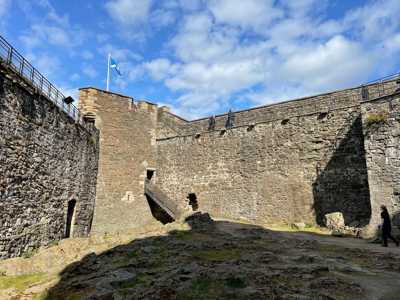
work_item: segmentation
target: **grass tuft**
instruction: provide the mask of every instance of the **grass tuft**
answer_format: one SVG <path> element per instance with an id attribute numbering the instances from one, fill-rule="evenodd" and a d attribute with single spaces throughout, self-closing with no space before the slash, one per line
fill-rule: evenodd
<path id="1" fill-rule="evenodd" d="M 230 277 L 226 279 L 226 285 L 231 288 L 245 288 L 247 286 L 245 280 L 241 278 L 237 277 Z"/>
<path id="2" fill-rule="evenodd" d="M 26 289 L 35 284 L 37 284 L 45 280 L 47 276 L 43 273 L 33 273 L 33 274 L 14 276 L 4 276 L 0 277 L 0 289 L 5 289 L 14 288 L 19 291 L 22 291 Z"/>
<path id="3" fill-rule="evenodd" d="M 368 114 L 366 118 L 366 122 L 367 126 L 370 126 L 376 124 L 384 124 L 388 122 L 389 114 L 386 112 L 380 112 L 376 113 L 372 113 Z"/>
<path id="4" fill-rule="evenodd" d="M 238 259 L 241 257 L 241 252 L 237 249 L 223 249 L 221 250 L 202 250 L 193 252 L 192 255 L 196 258 L 201 260 L 212 261 L 225 261 L 229 260 Z"/>

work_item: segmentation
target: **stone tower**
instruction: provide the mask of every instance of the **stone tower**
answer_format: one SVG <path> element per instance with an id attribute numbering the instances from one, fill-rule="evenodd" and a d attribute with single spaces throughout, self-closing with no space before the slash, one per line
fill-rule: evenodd
<path id="1" fill-rule="evenodd" d="M 146 225 L 154 221 L 144 194 L 144 181 L 147 175 L 147 170 L 152 171 L 155 167 L 156 143 L 157 111 L 157 105 L 144 101 L 135 102 L 133 98 L 90 87 L 80 89 L 80 97 L 79 106 L 82 112 L 87 116 L 94 118 L 96 127 L 100 130 L 100 148 L 98 181 L 96 193 L 96 205 L 92 229 L 92 233 L 113 233 Z"/>

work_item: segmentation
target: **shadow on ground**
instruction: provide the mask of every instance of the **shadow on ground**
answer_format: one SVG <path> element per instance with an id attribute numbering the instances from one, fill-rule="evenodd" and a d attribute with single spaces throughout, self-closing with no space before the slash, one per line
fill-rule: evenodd
<path id="1" fill-rule="evenodd" d="M 383 291 L 386 284 L 390 290 L 391 284 L 383 275 L 377 276 L 372 280 L 382 282 L 377 291 L 368 290 L 370 271 L 378 268 L 382 274 L 399 271 L 399 258 L 371 257 L 371 252 L 359 249 L 348 249 L 321 244 L 314 240 L 304 240 L 296 238 L 288 238 L 283 235 L 257 226 L 210 220 L 208 214 L 199 214 L 188 221 L 192 229 L 186 231 L 173 230 L 167 236 L 155 236 L 134 240 L 127 244 L 116 247 L 97 255 L 93 253 L 70 265 L 61 272 L 59 283 L 49 290 L 45 299 L 161 299 L 165 300 L 172 299 L 367 299 Z M 395 280 L 400 280 L 400 275 Z"/>

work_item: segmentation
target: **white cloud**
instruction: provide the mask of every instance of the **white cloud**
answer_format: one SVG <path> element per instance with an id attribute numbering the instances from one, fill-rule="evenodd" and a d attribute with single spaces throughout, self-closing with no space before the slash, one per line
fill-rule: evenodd
<path id="1" fill-rule="evenodd" d="M 327 8 L 328 2 L 327 0 L 304 0 L 286 1 L 282 0 L 282 5 L 288 9 L 288 14 L 292 16 L 296 16 L 299 17 L 305 16 L 311 13 L 312 14 L 316 15 L 315 14 L 320 12 Z"/>
<path id="2" fill-rule="evenodd" d="M 301 82 L 304 87 L 309 90 L 314 89 L 320 91 L 326 89 L 333 89 L 346 86 L 350 86 L 363 78 L 366 79 L 365 75 L 370 73 L 374 65 L 374 60 L 372 55 L 364 52 L 362 45 L 350 41 L 342 36 L 335 36 L 327 42 L 308 49 L 299 49 L 296 53 L 288 58 L 281 68 L 281 77 L 289 81 Z"/>
<path id="3" fill-rule="evenodd" d="M 228 95 L 232 93 L 248 87 L 258 82 L 263 79 L 263 72 L 259 68 L 260 63 L 257 58 L 235 62 L 223 63 L 216 63 L 209 65 L 200 62 L 187 64 L 183 66 L 179 73 L 175 76 L 166 80 L 166 85 L 173 90 L 194 90 L 207 92 L 208 91 L 220 94 L 221 95 Z"/>
<path id="4" fill-rule="evenodd" d="M 130 50 L 126 48 L 121 48 L 117 47 L 110 43 L 107 43 L 99 48 L 98 51 L 101 54 L 105 57 L 109 54 L 111 54 L 113 58 L 118 60 L 121 64 L 121 62 L 125 62 L 130 60 L 139 61 L 143 59 L 143 57 L 137 53 Z"/>
<path id="5" fill-rule="evenodd" d="M 69 80 L 73 81 L 77 81 L 81 78 L 79 74 L 75 73 L 73 74 L 69 77 Z"/>
<path id="6" fill-rule="evenodd" d="M 400 52 L 400 33 L 398 33 L 385 39 L 384 43 L 384 47 L 387 51 L 388 53 L 393 55 L 398 52 Z"/>
<path id="7" fill-rule="evenodd" d="M 62 86 L 59 88 L 63 95 L 67 97 L 70 96 L 76 101 L 73 103 L 76 107 L 78 106 L 79 94 L 79 88 L 77 87 Z"/>
<path id="8" fill-rule="evenodd" d="M 315 0 L 281 1 L 274 5 L 275 1 L 204 0 L 209 10 L 200 9 L 201 5 L 196 7 L 197 12 L 185 14 L 181 20 L 178 32 L 169 42 L 168 46 L 173 52 L 173 58 L 157 58 L 143 64 L 135 70 L 145 71 L 155 81 L 162 81 L 171 91 L 180 94 L 174 109 L 188 117 L 196 117 L 227 108 L 235 97 L 261 104 L 273 101 L 290 99 L 362 83 L 378 68 L 382 70 L 386 68 L 378 65 L 379 57 L 387 59 L 400 51 L 400 23 L 396 17 L 400 3 L 392 0 L 374 2 L 347 13 L 342 19 L 328 19 L 324 11 L 328 6 L 328 2 Z M 248 36 L 249 30 L 256 34 Z M 368 17 L 372 18 L 372 26 Z"/>
<path id="9" fill-rule="evenodd" d="M 127 26 L 132 26 L 140 24 L 146 21 L 150 13 L 150 9 L 152 4 L 152 0 L 111 0 L 113 1 L 108 1 L 105 5 L 107 11 L 110 17 L 122 25 Z"/>
<path id="10" fill-rule="evenodd" d="M 361 83 L 373 74 L 387 73 L 396 66 L 400 52 L 400 2 L 396 0 L 369 0 L 355 9 L 344 12 L 342 17 L 331 18 L 328 9 L 333 9 L 336 4 L 325 0 L 167 0 L 163 1 L 145 0 L 106 0 L 105 8 L 122 35 L 124 44 L 117 37 L 102 33 L 92 36 L 100 45 L 97 50 L 104 58 L 105 65 L 108 52 L 118 61 L 124 76 L 113 78 L 113 83 L 123 89 L 132 81 L 148 80 L 145 84 L 156 86 L 161 82 L 175 96 L 174 111 L 192 118 L 225 110 L 233 103 L 245 100 L 258 104 L 304 96 Z M 71 49 L 75 56 L 90 60 L 95 54 L 80 47 L 90 34 L 71 24 L 68 15 L 58 15 L 47 0 L 41 0 L 40 5 L 48 11 L 45 19 L 34 23 L 21 39 L 28 48 L 38 48 L 42 45 L 53 45 Z M 98 77 L 96 69 L 88 63 L 82 70 L 83 74 L 92 78 Z M 154 37 L 154 42 L 144 43 L 132 43 L 133 38 L 143 41 Z M 47 57 L 41 57 L 43 67 L 50 68 Z M 103 29 L 110 25 L 109 19 L 102 23 Z M 74 74 L 69 80 L 78 80 L 80 75 Z M 154 47 L 161 48 L 153 52 Z M 35 61 L 40 62 L 39 55 Z"/>
<path id="11" fill-rule="evenodd" d="M 154 11 L 153 11 L 150 18 L 151 22 L 154 27 L 159 28 L 174 24 L 178 16 L 174 10 L 169 10 L 159 9 Z"/>
<path id="12" fill-rule="evenodd" d="M 80 54 L 82 58 L 86 60 L 90 60 L 94 58 L 94 54 L 91 52 L 87 50 L 83 50 Z"/>
<path id="13" fill-rule="evenodd" d="M 61 61 L 56 57 L 55 56 L 45 52 L 38 54 L 40 55 L 35 55 L 35 54 L 31 52 L 26 55 L 26 58 L 31 62 L 34 67 L 46 77 L 51 80 L 51 78 L 55 77 L 56 73 L 57 74 L 61 67 Z"/>
<path id="14" fill-rule="evenodd" d="M 372 1 L 361 7 L 349 12 L 343 21 L 346 27 L 357 33 L 358 37 L 368 42 L 376 42 L 388 37 L 400 29 L 400 23 L 399 19 L 400 11 L 400 2 L 397 0 L 387 0 L 385 1 Z"/>
<path id="15" fill-rule="evenodd" d="M 41 47 L 55 46 L 70 50 L 81 45 L 87 37 L 88 33 L 78 25 L 72 24 L 70 23 L 68 15 L 59 15 L 47 0 L 42 0 L 35 3 L 44 9 L 45 14 L 39 18 L 34 17 L 31 13 L 34 11 L 34 4 L 27 2 L 19 2 L 22 9 L 26 13 L 27 19 L 31 20 L 32 25 L 19 36 L 19 38 L 30 51 L 32 48 Z"/>
<path id="16" fill-rule="evenodd" d="M 212 30 L 214 25 L 211 16 L 202 12 L 201 14 L 190 15 L 185 18 L 178 34 L 171 40 L 170 44 L 174 49 L 178 57 L 185 62 L 199 61 L 203 61 L 207 62 L 222 58 L 230 54 L 234 49 L 238 42 L 237 30 L 221 28 L 218 30 Z"/>
<path id="17" fill-rule="evenodd" d="M 245 0 L 247 1 L 239 0 L 209 0 L 209 7 L 218 22 L 258 31 L 266 31 L 268 26 L 271 22 L 273 20 L 282 16 L 282 11 L 276 7 L 274 7 L 274 1 L 270 0 Z"/>
<path id="18" fill-rule="evenodd" d="M 5 15 L 9 12 L 8 11 L 11 5 L 11 1 L 9 0 L 0 0 L 0 17 L 6 16 Z"/>
<path id="19" fill-rule="evenodd" d="M 96 78 L 98 75 L 98 73 L 96 69 L 92 65 L 88 64 L 84 64 L 82 68 L 82 72 L 87 76 L 92 79 Z"/>
<path id="20" fill-rule="evenodd" d="M 172 75 L 176 74 L 179 70 L 179 66 L 175 64 L 172 64 L 169 60 L 164 58 L 159 58 L 161 59 L 156 59 L 152 61 L 145 63 L 143 66 L 149 73 L 152 78 L 157 81 L 163 80 Z"/>
<path id="21" fill-rule="evenodd" d="M 85 39 L 85 33 L 79 29 L 75 30 L 71 28 L 68 29 L 56 26 L 53 26 L 46 23 L 40 24 L 33 24 L 30 29 L 20 36 L 19 38 L 24 44 L 28 49 L 40 47 L 45 47 L 49 45 L 60 47 L 64 49 L 71 49 L 77 47 L 81 45 Z"/>
<path id="22" fill-rule="evenodd" d="M 97 42 L 99 43 L 103 43 L 110 39 L 110 36 L 106 34 L 102 33 L 101 34 L 97 34 L 96 37 Z"/>
<path id="23" fill-rule="evenodd" d="M 200 0 L 179 0 L 179 4 L 182 9 L 189 11 L 194 11 L 200 9 L 200 8 L 202 4 Z"/>

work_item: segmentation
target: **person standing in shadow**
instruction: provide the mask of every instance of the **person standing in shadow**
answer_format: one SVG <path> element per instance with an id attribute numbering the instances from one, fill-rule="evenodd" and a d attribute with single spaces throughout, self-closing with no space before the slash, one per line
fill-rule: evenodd
<path id="1" fill-rule="evenodd" d="M 395 246 L 399 246 L 399 242 L 391 235 L 391 223 L 390 216 L 387 209 L 385 205 L 381 205 L 381 218 L 383 219 L 382 230 L 383 247 L 388 247 L 388 238 L 389 238 L 397 245 Z"/>

